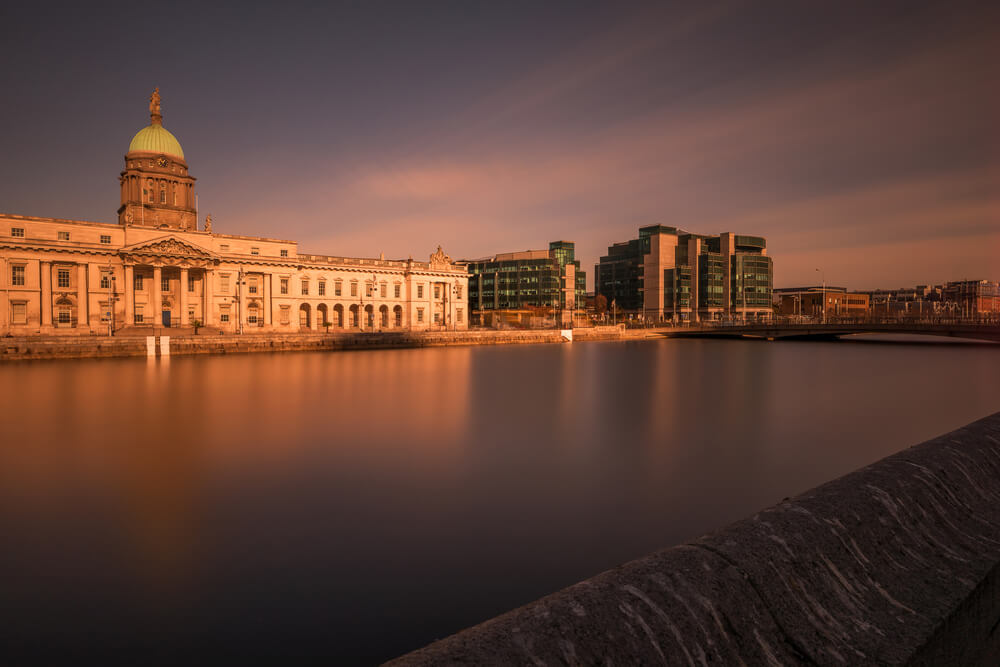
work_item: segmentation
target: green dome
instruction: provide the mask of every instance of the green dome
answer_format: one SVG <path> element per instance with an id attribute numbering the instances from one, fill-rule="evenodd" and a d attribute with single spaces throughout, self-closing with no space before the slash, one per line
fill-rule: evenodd
<path id="1" fill-rule="evenodd" d="M 145 152 L 165 154 L 183 159 L 184 155 L 180 144 L 176 138 L 160 124 L 151 124 L 141 130 L 133 137 L 129 146 L 128 152 Z"/>

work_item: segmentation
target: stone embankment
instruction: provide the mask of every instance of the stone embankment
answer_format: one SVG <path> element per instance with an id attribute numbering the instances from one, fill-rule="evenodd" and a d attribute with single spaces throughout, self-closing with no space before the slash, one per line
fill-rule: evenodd
<path id="1" fill-rule="evenodd" d="M 169 350 L 171 355 L 247 353 L 258 352 L 377 349 L 469 345 L 529 344 L 566 342 L 558 330 L 513 330 L 496 330 L 309 334 L 185 335 L 169 337 Z M 0 338 L 0 361 L 39 359 L 145 356 L 147 352 L 146 337 L 141 335 L 121 336 L 41 336 Z M 624 337 L 624 328 L 620 326 L 573 329 L 574 341 L 619 339 Z M 161 335 L 169 335 L 169 330 L 158 330 Z"/>
<path id="2" fill-rule="evenodd" d="M 392 661 L 390 665 L 739 665 L 1000 665 L 1000 417 L 998 413 L 953 432 L 908 449 L 697 540 L 624 565 Z"/>

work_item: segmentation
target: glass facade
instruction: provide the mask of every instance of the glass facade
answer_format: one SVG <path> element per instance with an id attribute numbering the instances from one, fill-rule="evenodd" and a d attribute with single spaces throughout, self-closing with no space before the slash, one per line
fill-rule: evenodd
<path id="1" fill-rule="evenodd" d="M 731 270 L 731 307 L 736 308 L 757 308 L 770 307 L 772 302 L 772 265 L 771 258 L 767 256 L 746 254 L 737 254 L 732 257 Z"/>
<path id="2" fill-rule="evenodd" d="M 546 257 L 537 257 L 542 251 L 502 255 L 490 260 L 472 261 L 467 264 L 470 276 L 468 300 L 474 310 L 517 310 L 532 307 L 554 307 L 560 295 L 560 276 L 564 275 L 566 265 L 573 265 L 575 272 L 574 292 L 577 308 L 584 302 L 586 286 L 586 274 L 580 270 L 580 262 L 575 259 L 575 246 L 573 242 L 557 241 L 551 243 Z M 565 299 L 560 299 L 559 307 L 565 307 Z"/>

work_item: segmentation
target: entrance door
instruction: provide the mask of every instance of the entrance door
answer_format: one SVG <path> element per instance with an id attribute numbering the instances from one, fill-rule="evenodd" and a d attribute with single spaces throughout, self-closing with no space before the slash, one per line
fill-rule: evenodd
<path id="1" fill-rule="evenodd" d="M 162 322 L 163 326 L 169 328 L 171 325 L 171 311 L 162 311 Z"/>

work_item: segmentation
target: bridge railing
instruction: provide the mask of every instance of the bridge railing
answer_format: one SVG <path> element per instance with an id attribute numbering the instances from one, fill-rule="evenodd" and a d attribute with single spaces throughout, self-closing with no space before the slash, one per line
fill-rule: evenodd
<path id="1" fill-rule="evenodd" d="M 630 329 L 655 328 L 690 328 L 694 329 L 717 328 L 767 328 L 796 326 L 821 327 L 825 325 L 830 327 L 866 325 L 895 326 L 965 326 L 1000 327 L 1000 313 L 968 317 L 940 316 L 909 317 L 897 316 L 829 317 L 823 322 L 822 318 L 806 316 L 778 316 L 756 319 L 731 319 L 673 322 L 669 320 L 635 319 L 625 322 L 625 326 Z"/>

